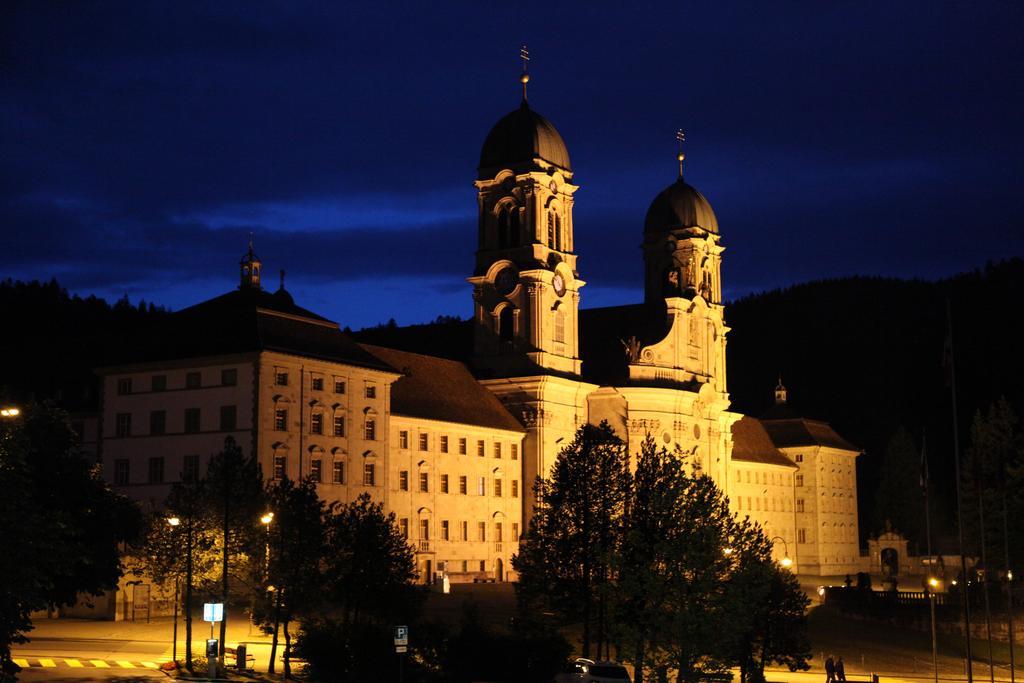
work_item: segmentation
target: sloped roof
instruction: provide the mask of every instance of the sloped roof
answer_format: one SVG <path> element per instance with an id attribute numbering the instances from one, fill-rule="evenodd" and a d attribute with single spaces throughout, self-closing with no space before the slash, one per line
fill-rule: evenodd
<path id="1" fill-rule="evenodd" d="M 777 448 L 781 448 L 805 446 L 823 446 L 860 453 L 861 449 L 846 440 L 836 433 L 830 425 L 824 422 L 802 418 L 793 418 L 789 419 L 766 419 L 761 422 Z"/>
<path id="2" fill-rule="evenodd" d="M 496 397 L 476 380 L 465 365 L 456 361 L 362 343 L 361 348 L 381 361 L 401 372 L 403 376 L 392 385 L 391 408 L 393 414 L 521 432 L 525 429 Z"/>
<path id="3" fill-rule="evenodd" d="M 283 289 L 276 293 L 247 288 L 233 291 L 172 314 L 152 327 L 142 331 L 131 346 L 133 353 L 124 359 L 125 363 L 162 361 L 262 351 L 275 351 L 389 371 L 394 369 L 365 351 L 340 330 L 337 324 L 296 305 Z"/>
<path id="4" fill-rule="evenodd" d="M 733 460 L 797 468 L 795 464 L 777 449 L 761 421 L 748 416 L 744 416 L 732 425 L 733 450 L 732 455 Z"/>

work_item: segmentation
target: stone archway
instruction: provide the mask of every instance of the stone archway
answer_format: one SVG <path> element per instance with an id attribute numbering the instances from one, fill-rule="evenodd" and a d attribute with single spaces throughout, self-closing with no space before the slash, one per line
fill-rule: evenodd
<path id="1" fill-rule="evenodd" d="M 497 558 L 495 562 L 495 578 L 496 582 L 504 582 L 504 573 L 503 562 L 501 558 Z"/>

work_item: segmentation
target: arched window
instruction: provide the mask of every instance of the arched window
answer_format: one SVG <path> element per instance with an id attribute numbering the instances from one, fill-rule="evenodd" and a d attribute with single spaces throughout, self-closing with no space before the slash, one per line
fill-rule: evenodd
<path id="1" fill-rule="evenodd" d="M 499 315 L 499 340 L 502 342 L 512 342 L 514 335 L 514 312 L 512 306 L 506 306 L 501 311 Z"/>
<path id="2" fill-rule="evenodd" d="M 549 248 L 554 248 L 554 234 L 555 230 L 554 225 L 554 220 L 555 218 L 553 212 L 549 212 L 547 219 L 547 243 Z"/>
<path id="3" fill-rule="evenodd" d="M 518 207 L 510 206 L 509 209 L 509 238 L 508 245 L 511 247 L 516 247 L 520 245 L 520 222 L 519 218 L 520 214 Z"/>
<path id="4" fill-rule="evenodd" d="M 555 231 L 554 248 L 559 251 L 563 251 L 562 234 L 560 216 L 555 215 L 554 222 L 555 220 Z"/>
<path id="5" fill-rule="evenodd" d="M 509 241 L 510 219 L 510 212 L 508 206 L 503 206 L 498 215 L 498 248 L 504 248 L 508 246 Z"/>

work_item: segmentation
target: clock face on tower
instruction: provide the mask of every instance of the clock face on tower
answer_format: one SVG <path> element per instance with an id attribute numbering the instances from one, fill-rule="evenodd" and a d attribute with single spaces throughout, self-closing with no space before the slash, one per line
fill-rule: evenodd
<path id="1" fill-rule="evenodd" d="M 552 280 L 552 285 L 556 294 L 561 297 L 565 294 L 566 290 L 565 281 L 561 274 L 556 273 Z"/>

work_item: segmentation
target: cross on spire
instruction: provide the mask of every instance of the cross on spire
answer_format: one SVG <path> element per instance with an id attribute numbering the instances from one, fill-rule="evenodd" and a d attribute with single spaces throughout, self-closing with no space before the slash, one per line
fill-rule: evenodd
<path id="1" fill-rule="evenodd" d="M 522 61 L 522 71 L 520 79 L 523 91 L 523 102 L 527 102 L 527 84 L 530 79 L 528 72 L 529 50 L 525 44 L 521 46 L 520 53 L 520 57 Z"/>
<path id="2" fill-rule="evenodd" d="M 685 158 L 685 155 L 683 151 L 683 143 L 685 140 L 685 134 L 682 129 L 678 129 L 676 133 L 676 137 L 678 149 L 677 157 L 679 166 L 679 179 L 683 179 L 683 162 Z"/>

